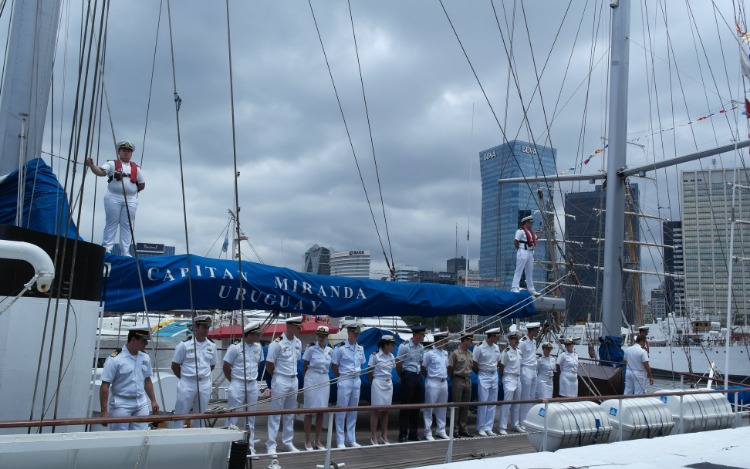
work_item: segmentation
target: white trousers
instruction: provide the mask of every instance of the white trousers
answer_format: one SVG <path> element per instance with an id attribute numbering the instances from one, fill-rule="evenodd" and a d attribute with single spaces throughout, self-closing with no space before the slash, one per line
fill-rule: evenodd
<path id="1" fill-rule="evenodd" d="M 258 386 L 256 380 L 246 381 L 239 379 L 233 379 L 230 383 L 228 391 L 227 402 L 227 406 L 231 408 L 249 404 L 241 409 L 236 409 L 239 411 L 251 411 L 256 409 L 255 403 L 258 401 Z M 249 427 L 249 436 L 250 448 L 254 450 L 254 427 L 255 417 L 242 418 L 242 425 Z M 226 421 L 227 426 L 232 425 L 237 425 L 239 417 L 228 417 Z M 240 427 L 241 431 L 244 428 Z"/>
<path id="2" fill-rule="evenodd" d="M 430 378 L 425 379 L 425 404 L 442 403 L 447 403 L 448 397 L 448 389 L 447 380 L 441 381 Z M 447 408 L 423 408 L 424 430 L 424 436 L 431 435 L 432 417 L 434 412 L 436 423 L 436 434 L 446 433 L 445 427 L 446 425 L 446 414 Z"/>
<path id="3" fill-rule="evenodd" d="M 138 398 L 123 398 L 116 396 L 111 396 L 108 405 L 108 409 L 110 417 L 123 417 L 146 416 L 150 414 L 150 405 L 148 401 L 143 399 L 139 402 Z M 141 422 L 137 423 L 109 423 L 109 430 L 113 431 L 130 430 L 146 430 L 148 426 L 148 422 Z"/>
<path id="4" fill-rule="evenodd" d="M 298 381 L 296 376 L 283 376 L 275 372 L 272 378 L 272 395 L 271 410 L 278 410 L 296 408 L 297 404 Z M 283 415 L 276 414 L 268 417 L 268 439 L 266 446 L 269 452 L 275 452 L 276 444 L 276 440 Z M 294 418 L 294 414 L 285 414 L 283 417 L 283 425 L 282 442 L 285 446 L 293 444 Z"/>
<path id="5" fill-rule="evenodd" d="M 521 400 L 526 400 L 535 399 L 536 397 L 537 377 L 536 366 L 521 366 Z M 529 410 L 534 404 L 520 404 L 520 415 L 522 420 L 524 419 Z"/>
<path id="6" fill-rule="evenodd" d="M 119 242 L 121 249 L 121 255 L 130 256 L 129 251 L 131 243 L 131 235 L 130 226 L 128 220 L 128 208 L 130 213 L 130 221 L 134 224 L 138 202 L 137 195 L 127 197 L 109 192 L 104 195 L 104 205 L 106 217 L 103 238 L 103 245 L 108 253 L 110 252 L 117 239 L 118 227 L 119 229 Z M 132 184 L 128 180 L 125 184 Z"/>
<path id="7" fill-rule="evenodd" d="M 631 369 L 627 369 L 625 379 L 625 390 L 624 394 L 628 395 L 637 394 L 645 394 L 646 390 L 646 380 L 647 376 L 646 373 L 633 371 Z"/>
<path id="8" fill-rule="evenodd" d="M 521 399 L 521 391 L 522 391 L 520 379 L 518 375 L 503 374 L 504 401 L 513 401 Z M 517 428 L 519 424 L 519 416 L 520 404 L 513 404 L 511 405 L 502 405 L 500 413 L 499 428 L 501 430 L 507 429 L 508 417 L 510 411 L 512 426 Z"/>
<path id="9" fill-rule="evenodd" d="M 344 444 L 349 445 L 356 441 L 355 435 L 357 411 L 350 411 L 348 412 L 337 412 L 335 418 L 336 436 L 338 445 Z M 355 379 L 342 379 L 338 382 L 337 389 L 337 406 L 342 407 L 351 407 L 358 406 L 360 395 L 361 381 L 359 377 Z"/>
<path id="10" fill-rule="evenodd" d="M 210 396 L 212 383 L 210 378 L 204 378 L 197 382 L 195 377 L 182 377 L 177 384 L 177 395 L 175 405 L 175 414 L 200 413 L 206 412 Z M 192 422 L 192 428 L 200 428 L 204 427 L 204 423 L 203 418 Z M 183 428 L 184 420 L 178 420 L 173 422 L 173 428 L 179 429 Z"/>
<path id="11" fill-rule="evenodd" d="M 522 273 L 525 272 L 526 276 L 526 284 L 528 292 L 536 292 L 533 281 L 533 271 L 534 251 L 525 249 L 521 246 L 517 251 L 516 266 L 511 287 L 513 289 L 519 289 Z"/>
<path id="12" fill-rule="evenodd" d="M 498 396 L 499 386 L 497 373 L 486 373 L 480 372 L 478 376 L 478 402 L 496 401 Z M 491 430 L 495 416 L 495 405 L 479 405 L 477 408 L 477 421 L 476 425 L 477 431 L 485 430 Z"/>

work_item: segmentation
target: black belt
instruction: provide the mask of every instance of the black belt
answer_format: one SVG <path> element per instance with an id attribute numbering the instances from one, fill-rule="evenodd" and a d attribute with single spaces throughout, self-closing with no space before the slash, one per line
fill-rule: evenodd
<path id="1" fill-rule="evenodd" d="M 444 378 L 432 377 L 428 377 L 428 379 L 437 380 L 435 381 L 444 382 L 447 380 Z"/>
<path id="2" fill-rule="evenodd" d="M 419 374 L 418 372 L 410 371 L 405 370 L 405 371 L 402 372 L 404 373 Z"/>
<path id="3" fill-rule="evenodd" d="M 468 376 L 463 376 L 457 375 L 453 375 L 453 378 L 458 378 L 466 380 L 468 380 L 471 378 Z"/>

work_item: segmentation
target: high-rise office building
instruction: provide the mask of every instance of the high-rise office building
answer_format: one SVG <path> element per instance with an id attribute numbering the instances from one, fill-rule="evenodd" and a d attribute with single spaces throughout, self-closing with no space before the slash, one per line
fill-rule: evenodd
<path id="1" fill-rule="evenodd" d="M 602 287 L 603 272 L 600 268 L 603 262 L 603 249 L 604 245 L 606 193 L 599 184 L 593 191 L 571 193 L 565 194 L 566 227 L 565 231 L 566 251 L 566 260 L 573 265 L 571 273 L 577 277 L 579 288 L 565 288 L 569 321 L 601 321 Z M 640 241 L 640 220 L 634 216 L 627 216 L 625 222 L 625 242 L 623 252 L 623 268 L 639 271 L 640 247 L 627 241 Z M 636 320 L 636 314 L 641 302 L 640 294 L 641 278 L 636 274 L 624 273 L 623 311 L 631 324 Z M 626 194 L 626 212 L 640 213 L 638 184 L 631 184 Z"/>
<path id="2" fill-rule="evenodd" d="M 330 253 L 330 274 L 334 276 L 354 278 L 369 278 L 370 274 L 370 264 L 371 258 L 370 251 L 360 250 L 351 250 L 347 251 L 339 251 Z"/>
<path id="3" fill-rule="evenodd" d="M 316 244 L 315 244 L 303 255 L 303 267 L 302 272 L 324 275 L 331 275 L 330 261 L 331 251 L 329 248 L 322 247 Z"/>
<path id="4" fill-rule="evenodd" d="M 748 312 L 748 303 L 745 299 L 750 291 L 750 270 L 742 260 L 750 257 L 750 226 L 744 223 L 736 223 L 734 227 L 734 242 L 730 234 L 732 215 L 737 220 L 750 220 L 750 190 L 746 189 L 750 184 L 750 170 L 741 168 L 731 169 L 712 168 L 701 170 L 683 171 L 681 181 L 681 203 L 685 285 L 685 300 L 687 313 L 697 316 L 703 313 L 716 320 L 722 319 L 727 310 L 728 262 L 731 253 L 737 260 L 733 262 L 731 307 L 735 314 L 744 315 Z M 733 182 L 740 186 L 733 188 Z"/>
<path id="5" fill-rule="evenodd" d="M 666 246 L 663 252 L 663 260 L 664 270 L 667 275 L 664 280 L 664 292 L 667 312 L 682 315 L 684 311 L 685 299 L 684 264 L 682 229 L 682 222 L 678 220 L 674 221 L 668 221 L 663 223 L 663 237 L 662 244 Z"/>
<path id="6" fill-rule="evenodd" d="M 454 274 L 458 273 L 458 271 L 467 269 L 467 259 L 463 257 L 449 259 L 447 260 L 446 271 L 450 273 Z"/>
<path id="7" fill-rule="evenodd" d="M 516 253 L 513 240 L 521 218 L 533 213 L 535 230 L 539 229 L 549 215 L 550 206 L 547 186 L 541 183 L 530 183 L 498 184 L 499 179 L 525 176 L 530 177 L 556 174 L 556 149 L 515 140 L 488 149 L 479 153 L 482 187 L 482 204 L 480 262 L 480 274 L 482 279 L 495 282 L 485 282 L 484 286 L 495 285 L 504 290 L 510 290 L 516 263 Z M 534 270 L 534 282 L 540 282 L 536 289 L 541 291 L 548 280 L 545 269 L 536 266 Z M 535 260 L 540 261 L 549 260 L 548 245 L 542 241 L 535 251 Z M 542 202 L 539 198 L 538 189 L 542 190 Z"/>

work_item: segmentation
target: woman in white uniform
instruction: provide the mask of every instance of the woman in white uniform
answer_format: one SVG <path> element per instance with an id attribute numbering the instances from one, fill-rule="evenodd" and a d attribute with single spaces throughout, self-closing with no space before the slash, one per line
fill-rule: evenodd
<path id="1" fill-rule="evenodd" d="M 572 339 L 565 339 L 564 344 L 566 350 L 559 355 L 557 361 L 557 370 L 560 374 L 559 383 L 559 395 L 562 397 L 578 397 L 578 359 L 577 355 L 573 350 L 573 343 Z"/>
<path id="2" fill-rule="evenodd" d="M 379 343 L 379 350 L 371 355 L 368 364 L 368 377 L 371 383 L 371 405 L 376 406 L 386 406 L 391 405 L 393 392 L 392 371 L 395 367 L 395 359 L 392 353 L 395 347 L 395 340 L 393 336 L 389 335 L 383 335 Z M 388 410 L 379 411 L 373 410 L 370 417 L 371 441 L 371 445 L 384 444 L 390 444 L 387 434 L 388 426 Z M 381 435 L 378 439 L 377 430 L 379 420 L 381 425 Z"/>
<path id="3" fill-rule="evenodd" d="M 553 345 L 551 342 L 547 342 L 542 345 L 543 356 L 537 358 L 537 380 L 535 397 L 538 399 L 548 399 L 553 397 L 553 378 L 556 365 L 554 358 L 550 355 Z"/>
<path id="4" fill-rule="evenodd" d="M 316 342 L 309 345 L 303 356 L 304 388 L 304 408 L 323 408 L 329 406 L 330 386 L 329 370 L 331 363 L 332 348 L 328 345 L 329 327 L 321 326 L 316 329 Z M 321 434 L 325 413 L 320 412 L 316 414 L 315 442 L 311 441 L 311 428 L 313 414 L 307 413 L 304 418 L 305 446 L 306 451 L 326 448 L 321 442 Z"/>

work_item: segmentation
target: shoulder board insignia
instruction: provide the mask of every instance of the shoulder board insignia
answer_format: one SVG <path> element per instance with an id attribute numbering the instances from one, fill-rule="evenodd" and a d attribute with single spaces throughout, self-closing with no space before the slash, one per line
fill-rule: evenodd
<path id="1" fill-rule="evenodd" d="M 239 339 L 235 339 L 237 340 L 233 341 L 233 344 L 236 345 L 240 343 L 242 341 Z"/>
<path id="2" fill-rule="evenodd" d="M 527 341 L 527 337 L 525 336 L 520 339 L 522 341 Z"/>
<path id="3" fill-rule="evenodd" d="M 122 350 L 121 348 L 117 348 L 110 356 L 112 357 L 116 357 Z"/>
<path id="4" fill-rule="evenodd" d="M 503 351 L 507 352 L 511 350 L 511 349 L 512 348 L 508 347 Z"/>
<path id="5" fill-rule="evenodd" d="M 209 342 L 213 343 L 215 342 L 211 339 L 207 337 L 207 339 Z"/>
<path id="6" fill-rule="evenodd" d="M 308 347 L 311 347 L 315 345 L 316 343 L 317 342 L 312 342 L 308 344 Z"/>
<path id="7" fill-rule="evenodd" d="M 273 341 L 277 342 L 281 342 L 282 339 L 280 335 L 279 337 L 278 337 Z"/>
<path id="8" fill-rule="evenodd" d="M 185 337 L 185 339 L 183 339 L 183 342 L 186 342 L 192 340 L 192 336 L 188 335 L 190 336 Z"/>

